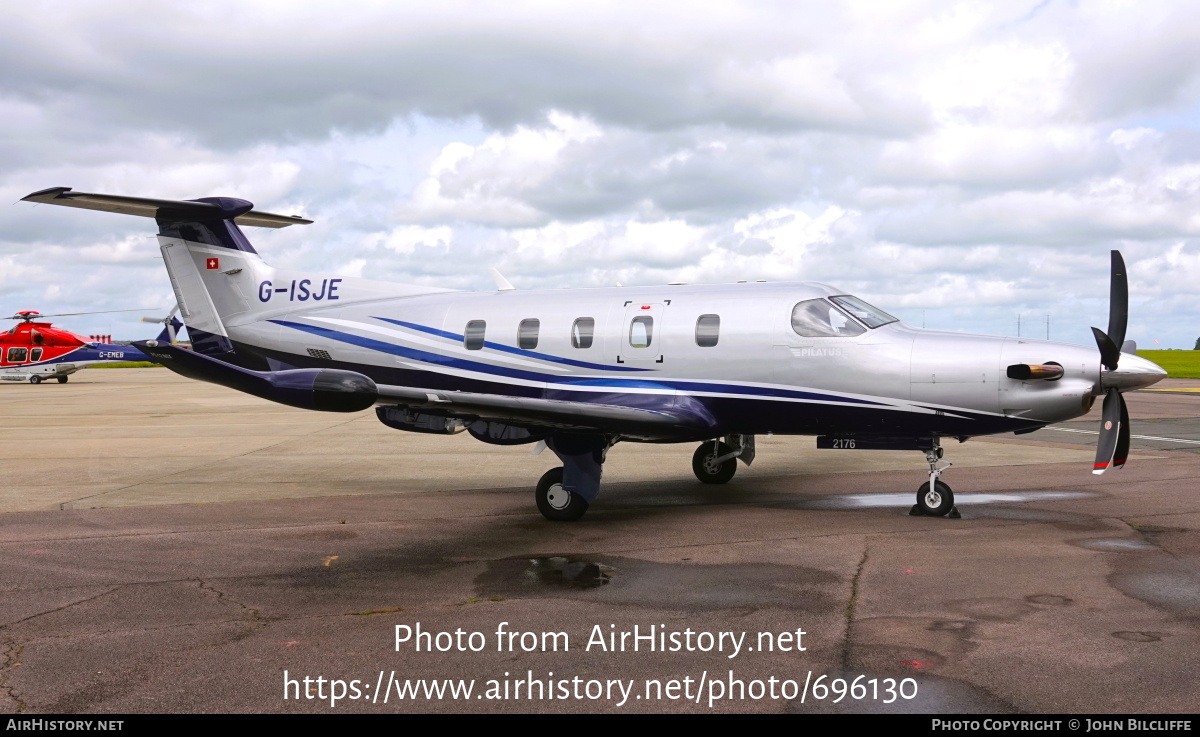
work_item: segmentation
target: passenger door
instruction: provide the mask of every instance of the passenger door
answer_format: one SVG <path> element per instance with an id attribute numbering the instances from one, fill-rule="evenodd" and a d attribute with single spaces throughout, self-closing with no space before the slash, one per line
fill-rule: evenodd
<path id="1" fill-rule="evenodd" d="M 617 335 L 617 364 L 664 364 L 666 337 L 662 328 L 665 310 L 669 302 L 627 301 L 624 306 L 624 317 Z"/>

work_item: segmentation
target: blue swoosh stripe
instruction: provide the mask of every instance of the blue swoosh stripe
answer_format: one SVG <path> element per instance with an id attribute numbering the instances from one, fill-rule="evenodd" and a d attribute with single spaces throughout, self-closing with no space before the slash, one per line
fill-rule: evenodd
<path id="1" fill-rule="evenodd" d="M 496 366 L 432 353 L 326 328 L 281 320 L 270 320 L 269 322 L 341 342 L 424 362 L 499 376 L 551 383 L 563 386 L 569 385 L 622 388 L 647 387 L 647 382 L 636 380 L 610 379 L 587 380 Z M 656 381 L 651 385 L 660 385 L 671 389 L 700 391 L 768 397 L 787 398 L 882 406 L 892 406 L 885 403 L 848 397 L 792 390 L 682 381 Z"/>
<path id="2" fill-rule="evenodd" d="M 513 347 L 485 340 L 484 346 L 496 350 L 513 354 L 566 365 L 594 370 L 633 372 L 653 371 L 651 369 L 605 365 L 565 358 L 549 354 Z M 461 342 L 465 339 L 464 335 L 450 332 L 404 321 L 375 316 L 375 319 L 412 329 L 429 334 Z"/>
<path id="3" fill-rule="evenodd" d="M 755 396 L 787 398 L 859 404 L 878 406 L 893 406 L 886 403 L 856 398 L 795 390 L 764 387 L 750 387 L 746 386 L 675 380 L 661 380 L 655 379 L 654 384 L 678 390 L 689 391 L 697 391 Z M 647 383 L 619 379 L 609 380 L 577 380 L 570 383 L 582 386 L 591 386 L 621 388 L 625 387 L 632 388 L 639 384 Z"/>
<path id="4" fill-rule="evenodd" d="M 281 320 L 270 320 L 270 322 L 333 340 L 415 360 L 460 369 L 492 374 L 499 376 L 543 382 L 552 381 L 561 378 L 531 371 L 495 366 L 479 362 L 461 359 L 398 345 L 335 330 Z"/>

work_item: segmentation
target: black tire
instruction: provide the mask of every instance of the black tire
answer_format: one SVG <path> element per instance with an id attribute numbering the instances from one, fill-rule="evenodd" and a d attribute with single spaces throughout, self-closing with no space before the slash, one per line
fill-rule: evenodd
<path id="1" fill-rule="evenodd" d="M 737 458 L 731 458 L 715 466 L 712 461 L 721 456 L 733 452 L 732 448 L 723 442 L 717 443 L 715 451 L 713 442 L 705 442 L 698 447 L 693 456 L 692 463 L 693 472 L 699 481 L 708 484 L 724 484 L 732 479 L 737 469 Z"/>
<path id="2" fill-rule="evenodd" d="M 549 521 L 574 521 L 579 519 L 587 512 L 589 505 L 587 501 L 577 494 L 568 491 L 562 487 L 563 475 L 563 467 L 557 467 L 546 472 L 538 482 L 535 493 L 535 499 L 539 512 Z"/>
<path id="3" fill-rule="evenodd" d="M 58 383 L 63 384 L 67 383 L 70 376 L 64 375 L 56 377 L 58 382 Z"/>
<path id="4" fill-rule="evenodd" d="M 949 486 L 939 480 L 934 487 L 934 492 L 930 494 L 930 486 L 928 482 L 921 485 L 916 496 L 916 503 L 922 514 L 929 516 L 945 516 L 954 506 L 953 492 Z"/>
<path id="5" fill-rule="evenodd" d="M 29 379 L 29 383 L 36 385 L 42 382 L 41 376 L 34 374 Z"/>

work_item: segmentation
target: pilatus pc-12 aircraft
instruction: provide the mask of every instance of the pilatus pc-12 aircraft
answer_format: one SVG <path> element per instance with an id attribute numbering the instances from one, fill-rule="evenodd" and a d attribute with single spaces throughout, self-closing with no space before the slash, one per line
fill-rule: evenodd
<path id="1" fill-rule="evenodd" d="M 156 340 L 137 343 L 143 351 L 175 372 L 295 407 L 349 413 L 374 406 L 381 423 L 399 430 L 438 434 L 468 432 L 482 442 L 503 445 L 543 442 L 564 464 L 544 474 L 536 488 L 536 507 L 549 520 L 578 520 L 597 497 L 606 453 L 618 442 L 698 443 L 692 470 L 703 483 L 729 482 L 739 462 L 753 462 L 757 434 L 817 435 L 817 447 L 843 450 L 898 449 L 923 451 L 929 476 L 917 492 L 914 513 L 943 516 L 953 509 L 953 492 L 939 477 L 946 468 L 941 441 L 998 433 L 1024 433 L 1087 413 L 1097 395 L 1105 397 L 1094 472 L 1124 464 L 1129 446 L 1129 419 L 1122 392 L 1153 384 L 1166 375 L 1160 367 L 1135 355 L 1125 339 L 1128 300 L 1124 261 L 1113 251 L 1108 332 L 1094 329 L 1098 347 L 917 329 L 851 295 L 819 283 L 752 283 L 516 291 L 498 275 L 496 292 L 463 292 L 285 270 L 266 265 L 238 226 L 283 227 L 312 221 L 256 211 L 250 201 L 220 197 L 178 201 L 83 193 L 56 187 L 25 196 L 26 201 L 150 217 L 157 221 L 161 251 L 194 351 Z"/>

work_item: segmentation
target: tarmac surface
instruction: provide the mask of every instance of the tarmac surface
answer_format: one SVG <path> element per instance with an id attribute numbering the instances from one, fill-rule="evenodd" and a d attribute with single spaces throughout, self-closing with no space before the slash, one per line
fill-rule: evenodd
<path id="1" fill-rule="evenodd" d="M 601 497 L 580 523 L 546 523 L 534 508 L 532 486 L 556 461 L 550 453 L 389 430 L 368 413 L 337 416 L 291 409 L 154 369 L 90 370 L 61 385 L 0 384 L 0 713 L 351 712 L 899 712 L 1188 713 L 1196 711 L 1200 638 L 1200 392 L 1140 392 L 1127 395 L 1135 437 L 1129 465 L 1097 477 L 1090 473 L 1098 415 L 1027 435 L 977 439 L 945 448 L 962 520 L 907 515 L 927 468 L 920 453 L 814 450 L 812 438 L 759 437 L 757 460 L 723 487 L 702 486 L 690 473 L 691 446 L 618 445 L 610 452 Z M 399 693 L 464 678 L 470 697 Z M 434 636 L 397 643 L 397 627 L 417 626 Z M 1155 389 L 1197 388 L 1200 381 L 1166 380 Z"/>

